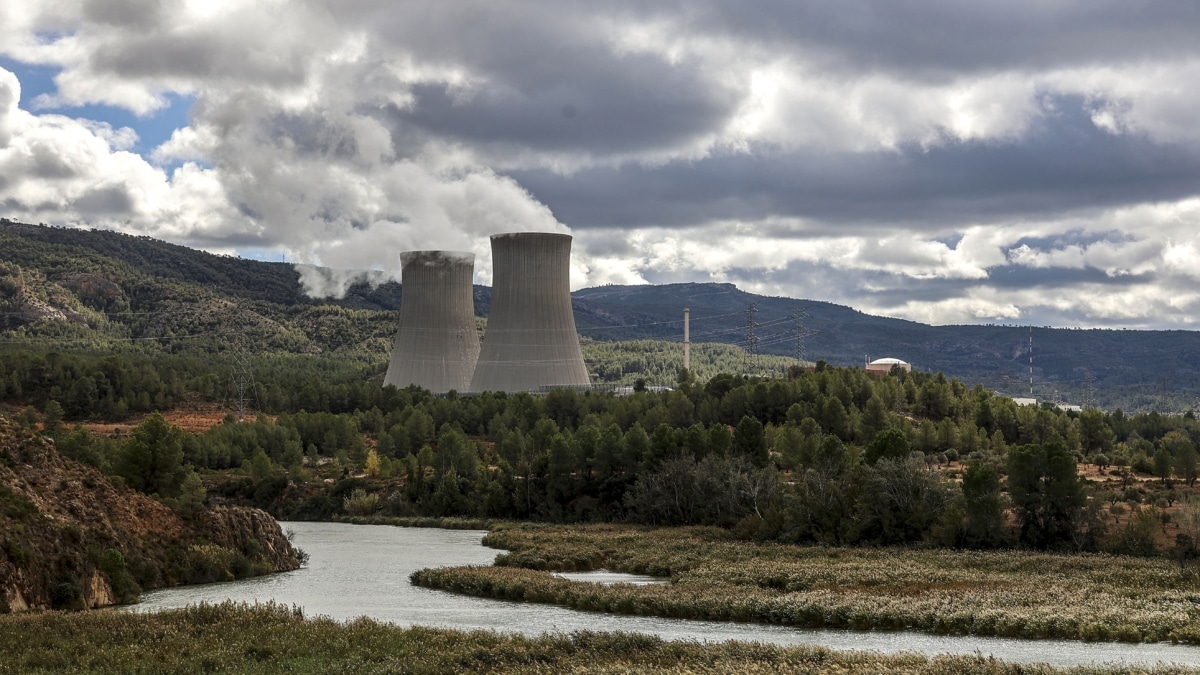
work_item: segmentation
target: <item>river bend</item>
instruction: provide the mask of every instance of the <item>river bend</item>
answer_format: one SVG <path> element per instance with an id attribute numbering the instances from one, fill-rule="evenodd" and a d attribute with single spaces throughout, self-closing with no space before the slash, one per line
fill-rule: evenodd
<path id="1" fill-rule="evenodd" d="M 482 629 L 530 634 L 585 630 L 642 632 L 671 640 L 723 641 L 728 640 L 756 641 L 782 645 L 814 644 L 840 650 L 909 651 L 927 654 L 980 654 L 1014 662 L 1068 666 L 1114 662 L 1133 664 L 1175 663 L 1200 667 L 1200 646 L 1160 644 L 1088 643 L 1060 640 L 1028 640 L 986 637 L 929 635 L 924 633 L 803 629 L 766 625 L 684 620 L 584 612 L 554 606 L 476 598 L 413 586 L 409 581 L 411 571 L 431 567 L 491 564 L 498 551 L 481 546 L 482 531 L 297 522 L 280 524 L 294 532 L 294 544 L 310 554 L 309 564 L 299 570 L 234 582 L 164 589 L 145 593 L 140 604 L 129 607 L 133 611 L 154 611 L 204 602 L 274 602 L 303 607 L 306 616 L 324 615 L 342 621 L 364 616 L 402 626 L 421 625 L 467 630 Z M 620 575 L 606 574 L 596 578 L 604 582 L 619 579 Z"/>

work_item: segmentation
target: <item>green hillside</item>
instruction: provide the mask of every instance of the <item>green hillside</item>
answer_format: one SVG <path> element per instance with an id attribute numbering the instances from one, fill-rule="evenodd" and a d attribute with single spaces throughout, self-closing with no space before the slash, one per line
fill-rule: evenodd
<path id="1" fill-rule="evenodd" d="M 375 374 L 383 371 L 402 292 L 397 283 L 355 284 L 342 299 L 305 297 L 293 266 L 214 255 L 152 239 L 109 232 L 35 226 L 0 220 L 0 345 L 158 354 L 227 354 L 233 346 L 254 353 L 330 356 Z M 697 374 L 703 378 L 708 369 L 755 370 L 736 347 L 745 345 L 748 306 L 753 302 L 761 369 L 779 369 L 794 361 L 800 333 L 806 360 L 857 366 L 867 357 L 898 357 L 922 370 L 938 371 L 1012 395 L 1029 395 L 1029 329 L 1015 326 L 930 326 L 909 321 L 867 315 L 847 307 L 817 301 L 753 295 L 726 283 L 647 286 L 604 286 L 573 293 L 577 322 L 591 370 L 604 383 L 630 383 L 641 376 L 652 384 L 668 384 L 681 363 L 682 309 L 691 308 L 691 338 L 694 343 L 723 343 L 736 348 L 706 363 L 703 349 L 695 347 Z M 1175 412 L 1195 408 L 1200 400 L 1200 332 L 1033 329 L 1034 395 L 1041 399 L 1137 411 L 1152 410 Z M 487 317 L 490 288 L 475 287 L 476 315 Z M 633 345 L 603 346 L 616 340 Z"/>

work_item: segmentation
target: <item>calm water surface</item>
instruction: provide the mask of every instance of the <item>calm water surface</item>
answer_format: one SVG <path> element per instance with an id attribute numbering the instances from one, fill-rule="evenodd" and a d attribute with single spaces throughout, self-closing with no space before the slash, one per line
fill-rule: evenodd
<path id="1" fill-rule="evenodd" d="M 981 654 L 1011 661 L 1065 666 L 1119 661 L 1132 664 L 1175 663 L 1200 666 L 1200 647 L 1163 644 L 1139 645 L 927 635 L 908 632 L 864 632 L 798 629 L 776 626 L 652 618 L 582 612 L 551 606 L 472 598 L 410 585 L 408 577 L 413 570 L 429 567 L 491 564 L 498 551 L 481 546 L 483 532 L 324 523 L 281 523 L 295 532 L 294 543 L 311 555 L 308 565 L 301 570 L 236 582 L 168 589 L 146 593 L 132 611 L 152 611 L 223 600 L 273 602 L 304 607 L 306 616 L 324 615 L 341 620 L 365 616 L 403 626 L 424 625 L 470 630 L 481 629 L 530 634 L 584 630 L 633 631 L 657 635 L 665 639 L 706 641 L 743 640 L 785 645 L 814 644 L 837 649 L 872 650 L 882 652 L 914 651 L 929 654 Z M 565 575 L 573 579 L 609 583 L 625 580 L 642 583 L 656 582 L 653 577 L 634 577 L 608 572 Z"/>

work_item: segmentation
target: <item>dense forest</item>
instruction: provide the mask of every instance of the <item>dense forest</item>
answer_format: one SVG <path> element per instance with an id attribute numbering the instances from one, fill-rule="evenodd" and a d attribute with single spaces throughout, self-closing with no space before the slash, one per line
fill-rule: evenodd
<path id="1" fill-rule="evenodd" d="M 730 527 L 746 538 L 838 544 L 917 544 L 964 547 L 1020 546 L 1149 554 L 1171 550 L 1191 557 L 1200 522 L 1200 503 L 1190 496 L 1199 467 L 1200 424 L 1191 416 L 1061 411 L 1048 406 L 1018 406 L 1012 399 L 935 374 L 895 370 L 885 376 L 820 363 L 771 379 L 719 373 L 704 382 L 681 370 L 672 391 L 648 391 L 638 385 L 632 395 L 558 390 L 543 396 L 494 394 L 435 397 L 424 391 L 327 378 L 307 369 L 294 372 L 295 381 L 278 385 L 287 403 L 278 414 L 236 420 L 232 414 L 204 433 L 187 433 L 153 414 L 126 436 L 110 437 L 63 423 L 89 401 L 104 400 L 100 388 L 67 386 L 16 417 L 55 439 L 61 452 L 117 477 L 131 487 L 169 499 L 197 499 L 195 475 L 202 477 L 206 498 L 255 504 L 287 519 L 324 519 L 345 516 L 459 516 L 568 522 L 613 520 L 661 524 L 709 524 Z M 134 399 L 185 396 L 190 383 L 219 379 L 182 360 L 158 375 L 159 389 L 131 385 Z M 130 376 L 119 369 L 103 376 L 113 392 L 121 392 Z M 1083 480 L 1080 465 L 1091 469 L 1094 480 Z M 145 363 L 140 373 L 160 373 Z"/>

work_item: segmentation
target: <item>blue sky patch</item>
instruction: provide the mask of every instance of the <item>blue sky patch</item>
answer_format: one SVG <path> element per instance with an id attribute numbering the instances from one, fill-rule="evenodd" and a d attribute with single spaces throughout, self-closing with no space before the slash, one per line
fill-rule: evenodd
<path id="1" fill-rule="evenodd" d="M 167 94 L 168 106 L 144 117 L 139 117 L 130 111 L 116 106 L 91 104 L 87 105 L 35 109 L 33 102 L 40 94 L 54 95 L 58 91 L 53 79 L 61 71 L 59 67 L 27 64 L 0 56 L 0 67 L 15 73 L 21 85 L 20 109 L 36 114 L 57 114 L 109 123 L 115 130 L 126 126 L 137 132 L 139 139 L 132 150 L 148 160 L 151 152 L 158 146 L 169 139 L 174 130 L 188 126 L 190 108 L 196 97 L 191 95 Z"/>

